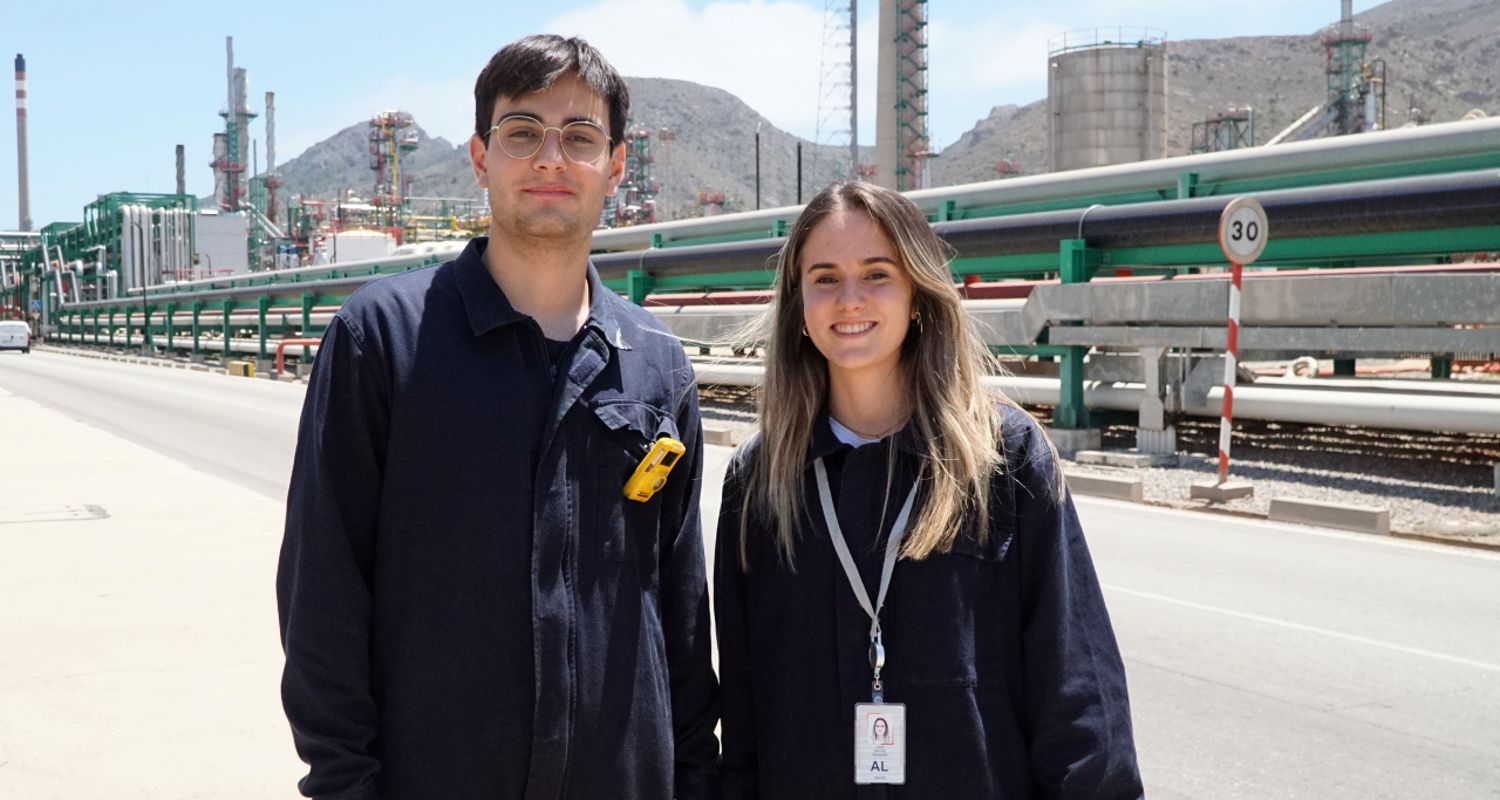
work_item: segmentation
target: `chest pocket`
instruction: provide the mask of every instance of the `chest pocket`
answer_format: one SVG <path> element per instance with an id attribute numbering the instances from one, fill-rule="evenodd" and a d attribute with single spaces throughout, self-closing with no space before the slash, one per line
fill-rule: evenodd
<path id="1" fill-rule="evenodd" d="M 892 653 L 892 679 L 916 687 L 994 687 L 1006 685 L 1006 659 L 1018 646 L 1018 588 L 1014 574 L 1014 559 L 1008 557 L 1011 532 L 1010 525 L 992 525 L 986 540 L 981 544 L 966 532 L 960 534 L 947 554 L 934 554 L 921 561 L 900 561 L 895 572 L 901 576 L 901 597 L 892 599 L 901 624 L 899 630 L 891 628 L 892 643 L 901 642 L 903 653 Z M 901 669 L 901 656 L 906 656 L 905 669 Z"/>
<path id="2" fill-rule="evenodd" d="M 633 400 L 612 399 L 597 401 L 591 408 L 599 424 L 593 428 L 588 450 L 589 462 L 584 467 L 596 483 L 588 497 L 593 507 L 584 511 L 594 522 L 583 531 L 584 541 L 596 536 L 599 557 L 606 561 L 623 561 L 630 555 L 654 561 L 657 553 L 661 502 L 661 492 L 644 503 L 626 499 L 624 495 L 625 484 L 657 439 L 662 436 L 680 439 L 673 417 L 663 409 L 649 403 Z M 668 482 L 686 479 L 673 471 Z"/>

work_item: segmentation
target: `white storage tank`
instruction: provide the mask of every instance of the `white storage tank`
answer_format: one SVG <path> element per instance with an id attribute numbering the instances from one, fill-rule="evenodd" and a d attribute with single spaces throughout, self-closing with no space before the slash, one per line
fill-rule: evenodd
<path id="1" fill-rule="evenodd" d="M 1166 156 L 1167 93 L 1168 71 L 1165 32 L 1140 28 L 1100 28 L 1057 35 L 1050 41 L 1048 106 L 1050 123 L 1049 162 L 1053 172 L 1157 159 Z"/>
<path id="2" fill-rule="evenodd" d="M 356 229 L 337 232 L 329 237 L 326 243 L 327 255 L 330 263 L 344 263 L 389 257 L 396 248 L 396 240 L 391 234 L 381 230 Z"/>
<path id="3" fill-rule="evenodd" d="M 197 212 L 195 244 L 197 256 L 193 278 L 225 277 L 250 271 L 247 247 L 248 221 L 244 213 L 222 212 L 216 209 L 205 209 Z"/>

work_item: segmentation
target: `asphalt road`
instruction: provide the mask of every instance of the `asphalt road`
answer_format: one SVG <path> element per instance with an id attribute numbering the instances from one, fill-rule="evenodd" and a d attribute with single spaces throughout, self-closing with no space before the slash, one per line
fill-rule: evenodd
<path id="1" fill-rule="evenodd" d="M 1078 501 L 1127 663 L 1143 773 L 1153 798 L 1500 798 L 1500 555 L 1084 498 Z M 303 389 L 297 385 L 113 363 L 36 351 L 28 356 L 0 352 L 0 387 L 275 500 L 283 499 Z M 730 451 L 711 446 L 705 470 L 705 521 L 717 518 L 718 485 Z"/>

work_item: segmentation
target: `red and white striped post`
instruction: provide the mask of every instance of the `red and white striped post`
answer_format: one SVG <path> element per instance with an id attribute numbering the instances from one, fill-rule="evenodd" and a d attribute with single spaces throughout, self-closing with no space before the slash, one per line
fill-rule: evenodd
<path id="1" fill-rule="evenodd" d="M 1227 339 L 1222 408 L 1217 470 L 1218 482 L 1223 485 L 1228 479 L 1233 411 L 1233 394 L 1237 379 L 1238 338 L 1243 265 L 1232 261 L 1227 330 Z"/>
<path id="2" fill-rule="evenodd" d="M 1231 279 L 1229 291 L 1225 371 L 1217 472 L 1218 484 L 1223 485 L 1228 479 L 1232 432 L 1233 396 L 1236 383 L 1243 267 L 1255 261 L 1263 252 L 1268 236 L 1268 226 L 1266 214 L 1262 206 L 1252 198 L 1240 197 L 1227 204 L 1221 216 L 1219 232 L 1219 242 L 1222 252 L 1231 265 Z"/>

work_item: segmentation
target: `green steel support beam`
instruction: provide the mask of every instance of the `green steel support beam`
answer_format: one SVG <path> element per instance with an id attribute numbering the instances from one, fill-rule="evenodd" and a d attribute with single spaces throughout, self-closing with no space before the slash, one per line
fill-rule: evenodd
<path id="1" fill-rule="evenodd" d="M 1028 357 L 1033 356 L 1050 359 L 1063 357 L 1076 348 L 1058 345 L 1039 344 L 1024 346 L 995 345 L 989 347 L 990 352 L 998 357 L 1011 356 Z"/>
<path id="2" fill-rule="evenodd" d="M 257 300 L 258 324 L 258 359 L 262 361 L 266 360 L 267 356 L 268 321 L 268 313 L 271 303 L 271 297 L 262 294 Z"/>
<path id="3" fill-rule="evenodd" d="M 1431 378 L 1436 379 L 1450 379 L 1452 375 L 1453 360 L 1451 356 L 1435 356 L 1431 357 L 1430 370 Z"/>
<path id="4" fill-rule="evenodd" d="M 125 325 L 125 337 L 124 348 L 129 349 L 132 343 L 132 326 L 133 315 L 135 311 L 135 307 L 128 307 L 126 310 Z"/>
<path id="5" fill-rule="evenodd" d="M 1316 237 L 1271 240 L 1255 265 L 1289 268 L 1309 268 L 1325 266 L 1332 262 L 1341 267 L 1354 263 L 1369 265 L 1389 263 L 1410 263 L 1413 258 L 1447 259 L 1451 253 L 1482 252 L 1500 249 L 1500 225 L 1491 226 L 1366 234 L 1350 236 Z M 1216 243 L 1130 248 L 1104 251 L 1103 266 L 1194 266 L 1223 264 L 1223 256 Z"/>
<path id="6" fill-rule="evenodd" d="M 1191 171 L 1180 173 L 1178 177 L 1177 194 L 1177 199 L 1185 199 L 1193 197 L 1197 194 L 1197 189 L 1199 182 L 1199 174 Z"/>
<path id="7" fill-rule="evenodd" d="M 1350 358 L 1335 358 L 1333 365 L 1333 375 L 1340 377 L 1352 377 L 1356 375 L 1356 359 Z"/>
<path id="8" fill-rule="evenodd" d="M 205 301 L 195 300 L 191 307 L 192 319 L 191 325 L 192 343 L 193 341 L 191 354 L 195 359 L 201 355 L 201 314 L 206 305 Z"/>
<path id="9" fill-rule="evenodd" d="M 311 338 L 312 324 L 312 311 L 315 306 L 315 296 L 310 293 L 303 293 L 301 297 L 301 310 L 302 314 L 300 334 L 302 338 Z M 309 346 L 303 346 L 301 358 L 304 364 L 311 361 L 311 350 Z"/>
<path id="10" fill-rule="evenodd" d="M 113 347 L 115 343 L 115 325 L 114 321 L 116 312 L 115 308 L 110 308 L 107 316 L 109 331 L 109 336 L 108 343 L 110 347 Z"/>
<path id="11" fill-rule="evenodd" d="M 231 358 L 232 326 L 230 316 L 231 312 L 238 304 L 233 300 L 225 300 L 220 303 L 222 311 L 221 330 L 222 337 L 221 358 L 226 362 Z"/>
<path id="12" fill-rule="evenodd" d="M 154 343 L 152 331 L 151 316 L 151 312 L 152 306 L 147 302 L 143 302 L 143 340 L 142 345 L 143 351 L 148 353 L 154 350 Z"/>
<path id="13" fill-rule="evenodd" d="M 633 269 L 628 271 L 626 280 L 627 284 L 627 295 L 630 301 L 638 306 L 643 305 L 646 298 L 653 290 L 655 282 L 651 276 L 639 269 Z"/>
<path id="14" fill-rule="evenodd" d="M 1089 413 L 1085 402 L 1083 385 L 1085 356 L 1088 348 L 1078 346 L 1064 348 L 1065 352 L 1059 356 L 1060 368 L 1059 403 L 1054 411 L 1053 427 L 1063 429 L 1084 429 L 1090 427 Z M 1092 262 L 1097 260 L 1083 239 L 1061 240 L 1059 248 L 1058 270 L 1061 281 L 1065 284 L 1081 283 L 1089 281 Z"/>
<path id="15" fill-rule="evenodd" d="M 174 317 L 178 307 L 177 303 L 173 302 L 169 302 L 165 307 L 165 318 L 167 345 L 167 349 L 169 357 L 175 351 L 174 344 Z"/>

